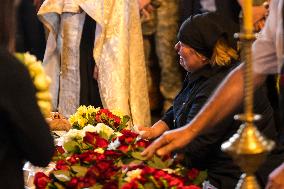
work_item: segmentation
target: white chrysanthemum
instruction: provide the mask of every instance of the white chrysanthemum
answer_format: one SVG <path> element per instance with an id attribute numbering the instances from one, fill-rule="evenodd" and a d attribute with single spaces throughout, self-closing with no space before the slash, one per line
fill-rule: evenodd
<path id="1" fill-rule="evenodd" d="M 137 179 L 141 178 L 141 174 L 142 170 L 140 169 L 134 169 L 136 170 L 129 171 L 127 172 L 127 176 L 124 180 L 128 182 L 132 182 L 130 181 L 136 178 L 139 178 Z"/>
<path id="2" fill-rule="evenodd" d="M 114 132 L 114 130 L 108 126 L 102 123 L 98 123 L 95 127 L 95 133 L 96 131 L 99 135 L 100 132 L 102 132 L 107 135 L 108 138 L 110 138 L 110 137 Z"/>
<path id="3" fill-rule="evenodd" d="M 88 132 L 96 132 L 96 128 L 92 125 L 89 124 L 83 128 L 83 131 Z"/>
<path id="4" fill-rule="evenodd" d="M 116 150 L 120 145 L 120 143 L 118 139 L 114 140 L 116 141 L 111 142 L 108 146 L 108 150 Z"/>
<path id="5" fill-rule="evenodd" d="M 74 140 L 83 140 L 83 138 L 85 135 L 85 131 L 74 129 L 69 130 L 63 137 L 64 141 L 64 143 L 67 142 Z"/>
<path id="6" fill-rule="evenodd" d="M 98 148 L 93 151 L 96 152 L 100 154 L 103 154 L 104 153 L 104 149 L 102 148 Z"/>

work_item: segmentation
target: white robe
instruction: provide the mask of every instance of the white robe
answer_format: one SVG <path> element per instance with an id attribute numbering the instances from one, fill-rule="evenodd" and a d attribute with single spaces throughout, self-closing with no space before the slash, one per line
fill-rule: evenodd
<path id="1" fill-rule="evenodd" d="M 147 90 L 146 73 L 141 29 L 138 6 L 138 4 L 136 0 L 53 0 L 45 0 L 38 13 L 39 17 L 50 32 L 48 39 L 46 52 L 44 59 L 44 65 L 48 74 L 50 75 L 53 81 L 51 89 L 54 99 L 53 105 L 59 109 L 64 115 L 68 116 L 74 113 L 79 105 L 80 89 L 79 60 L 79 48 L 83 25 L 86 13 L 97 22 L 94 49 L 94 58 L 98 68 L 98 81 L 101 99 L 105 108 L 119 110 L 123 113 L 132 116 L 132 124 L 146 125 L 150 125 L 150 115 L 148 94 Z"/>

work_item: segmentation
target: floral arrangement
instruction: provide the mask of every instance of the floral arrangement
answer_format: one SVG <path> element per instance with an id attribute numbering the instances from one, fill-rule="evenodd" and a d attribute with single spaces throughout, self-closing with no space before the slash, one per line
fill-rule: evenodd
<path id="1" fill-rule="evenodd" d="M 154 189 L 159 188 L 184 189 L 199 189 L 199 187 L 206 177 L 206 172 L 200 172 L 195 169 L 188 170 L 181 166 L 173 162 L 170 156 L 161 157 L 155 156 L 151 159 L 147 160 L 139 154 L 151 143 L 148 141 L 140 138 L 138 134 L 130 130 L 124 129 L 120 130 L 115 128 L 120 128 L 119 124 L 108 126 L 106 120 L 114 124 L 113 120 L 109 121 L 109 117 L 105 117 L 105 115 L 110 115 L 111 119 L 120 118 L 124 116 L 118 116 L 105 109 L 94 109 L 90 106 L 77 109 L 85 113 L 74 114 L 74 116 L 78 116 L 73 123 L 78 122 L 81 117 L 78 115 L 91 116 L 82 128 L 82 130 L 72 129 L 63 136 L 63 141 L 62 146 L 57 146 L 53 161 L 56 167 L 47 175 L 42 172 L 36 173 L 34 181 L 36 188 L 41 189 L 52 189 L 71 188 L 77 189 L 82 188 L 105 189 Z M 96 126 L 90 125 L 93 120 Z M 123 123 L 117 120 L 117 123 Z"/>
<path id="2" fill-rule="evenodd" d="M 83 105 L 84 106 L 80 106 L 77 110 L 76 113 L 70 116 L 69 121 L 71 124 L 73 128 L 80 129 L 88 125 L 95 125 L 98 123 L 103 123 L 109 126 L 116 131 L 119 131 L 127 127 L 127 122 L 128 122 L 130 118 L 129 116 L 125 116 L 118 112 L 113 110 L 111 111 L 107 109 L 95 108 L 93 106 L 89 106 L 87 107 Z"/>
<path id="3" fill-rule="evenodd" d="M 40 61 L 37 60 L 36 57 L 28 53 L 16 53 L 15 55 L 18 60 L 19 60 L 26 66 L 33 81 L 34 85 L 36 89 L 36 94 L 37 102 L 41 110 L 41 111 L 45 116 L 49 116 L 49 115 L 51 111 L 51 95 L 49 91 L 49 88 L 51 80 L 45 73 L 45 72 Z"/>

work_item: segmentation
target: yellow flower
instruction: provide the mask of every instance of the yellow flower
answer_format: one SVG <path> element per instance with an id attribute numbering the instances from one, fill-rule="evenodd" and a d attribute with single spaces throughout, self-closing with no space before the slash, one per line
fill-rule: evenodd
<path id="1" fill-rule="evenodd" d="M 87 107 L 85 105 L 81 105 L 83 106 L 80 106 L 77 110 L 76 114 L 79 115 L 83 116 L 81 115 L 86 114 L 87 114 Z"/>
<path id="2" fill-rule="evenodd" d="M 80 118 L 78 118 L 78 123 L 81 128 L 82 128 L 87 124 L 88 120 L 82 117 Z"/>
<path id="3" fill-rule="evenodd" d="M 37 62 L 37 58 L 33 55 L 32 55 L 28 52 L 26 53 L 24 53 L 24 62 L 28 67 L 29 64 L 33 64 L 33 63 Z"/>
<path id="4" fill-rule="evenodd" d="M 98 148 L 93 151 L 96 152 L 100 154 L 103 154 L 104 153 L 104 149 L 102 148 Z"/>
<path id="5" fill-rule="evenodd" d="M 88 106 L 87 109 L 87 114 L 91 115 L 92 113 L 96 113 L 101 109 L 99 108 L 94 108 L 94 106 Z"/>
<path id="6" fill-rule="evenodd" d="M 68 121 L 69 121 L 72 126 L 76 121 L 77 123 L 77 117 L 75 115 L 71 115 Z"/>
<path id="7" fill-rule="evenodd" d="M 112 114 L 113 114 L 121 118 L 122 119 L 124 115 L 122 112 L 116 109 L 112 110 L 111 109 Z"/>
<path id="8" fill-rule="evenodd" d="M 45 74 L 41 73 L 41 74 L 36 75 L 34 79 L 34 84 L 36 88 L 40 91 L 47 91 L 49 88 L 49 84 L 50 84 Z"/>
<path id="9" fill-rule="evenodd" d="M 30 64 L 28 65 L 29 71 L 31 75 L 31 77 L 33 77 L 37 75 L 37 74 L 41 74 L 44 73 L 44 70 L 40 62 L 36 62 L 32 64 Z"/>
<path id="10" fill-rule="evenodd" d="M 37 61 L 36 57 L 30 54 L 31 53 L 26 53 L 20 54 L 22 53 L 16 53 L 15 56 L 26 66 L 33 81 L 33 83 L 36 89 L 37 94 L 36 94 L 39 107 L 41 108 L 41 112 L 46 116 L 50 116 L 51 106 L 51 95 L 49 91 L 49 87 L 51 82 L 51 79 L 45 74 L 44 70 L 40 61 Z"/>

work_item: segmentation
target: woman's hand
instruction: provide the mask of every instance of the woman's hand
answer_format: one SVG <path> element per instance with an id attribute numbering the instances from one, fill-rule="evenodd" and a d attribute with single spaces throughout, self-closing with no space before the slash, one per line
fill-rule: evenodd
<path id="1" fill-rule="evenodd" d="M 177 149 L 183 148 L 185 146 L 195 137 L 196 133 L 191 130 L 192 129 L 185 127 L 165 132 L 156 140 L 141 153 L 142 156 L 144 156 L 149 159 L 150 158 L 156 153 L 157 155 L 162 156 L 166 155 Z"/>
<path id="2" fill-rule="evenodd" d="M 152 127 L 138 126 L 138 132 L 141 136 L 142 138 L 150 140 L 151 139 L 156 138 L 166 131 L 166 130 L 170 130 L 169 129 L 167 125 L 164 121 L 159 120 L 159 121 L 155 123 Z"/>
<path id="3" fill-rule="evenodd" d="M 284 189 L 284 163 L 282 163 L 282 164 L 271 173 L 270 173 L 268 182 L 265 189 Z"/>

